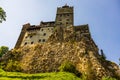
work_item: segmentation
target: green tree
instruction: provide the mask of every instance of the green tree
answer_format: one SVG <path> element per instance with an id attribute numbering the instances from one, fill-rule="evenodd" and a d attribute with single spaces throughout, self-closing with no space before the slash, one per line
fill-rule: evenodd
<path id="1" fill-rule="evenodd" d="M 77 76 L 80 77 L 81 75 L 81 73 L 77 70 L 76 69 L 74 65 L 70 62 L 68 61 L 64 61 L 59 68 L 60 71 L 64 72 L 68 72 L 73 73 Z"/>
<path id="2" fill-rule="evenodd" d="M 9 48 L 6 46 L 1 46 L 0 49 L 0 57 L 2 57 L 2 55 L 6 53 L 7 51 L 8 53 Z"/>
<path id="3" fill-rule="evenodd" d="M 0 23 L 3 23 L 1 22 L 6 20 L 6 13 L 0 6 Z"/>
<path id="4" fill-rule="evenodd" d="M 101 55 L 102 59 L 106 60 L 106 55 L 104 53 L 102 49 L 101 50 Z"/>

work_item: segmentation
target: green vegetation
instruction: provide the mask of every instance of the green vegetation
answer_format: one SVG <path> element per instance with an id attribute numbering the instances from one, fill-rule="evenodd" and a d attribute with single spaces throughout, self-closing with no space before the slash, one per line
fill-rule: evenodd
<path id="1" fill-rule="evenodd" d="M 6 13 L 0 6 L 0 23 L 3 23 L 1 22 L 6 20 Z"/>
<path id="2" fill-rule="evenodd" d="M 0 80 L 83 80 L 79 78 L 74 75 L 74 74 L 66 72 L 59 72 L 45 73 L 29 74 L 28 74 L 17 72 L 6 72 L 1 69 L 0 70 Z"/>
<path id="3" fill-rule="evenodd" d="M 104 60 L 106 60 L 106 56 L 102 49 L 101 50 L 101 58 Z"/>
<path id="4" fill-rule="evenodd" d="M 6 46 L 1 46 L 0 49 L 0 57 L 2 57 L 2 55 L 6 53 L 7 51 L 8 53 L 9 48 Z"/>
<path id="5" fill-rule="evenodd" d="M 109 77 L 103 77 L 102 80 L 117 80 L 117 79 Z"/>
<path id="6" fill-rule="evenodd" d="M 86 75 L 83 75 L 80 77 L 75 76 L 73 73 L 65 72 L 58 72 L 44 73 L 29 74 L 18 72 L 7 72 L 1 69 L 0 70 L 0 80 L 88 80 Z M 117 79 L 109 77 L 103 77 L 102 80 L 117 80 Z M 96 79 L 92 79 L 90 80 L 94 80 Z"/>
<path id="7" fill-rule="evenodd" d="M 75 67 L 73 66 L 71 62 L 67 61 L 64 61 L 59 68 L 61 70 L 59 71 L 71 72 L 73 73 L 75 71 Z"/>
<path id="8" fill-rule="evenodd" d="M 64 61 L 59 68 L 60 71 L 64 72 L 68 72 L 73 73 L 77 76 L 80 77 L 81 75 L 82 74 L 78 71 L 77 71 L 75 67 L 72 63 L 68 61 Z"/>
<path id="9" fill-rule="evenodd" d="M 8 63 L 4 68 L 5 70 L 10 71 L 17 71 L 17 72 L 21 71 L 21 69 L 20 65 L 18 61 L 9 60 Z"/>

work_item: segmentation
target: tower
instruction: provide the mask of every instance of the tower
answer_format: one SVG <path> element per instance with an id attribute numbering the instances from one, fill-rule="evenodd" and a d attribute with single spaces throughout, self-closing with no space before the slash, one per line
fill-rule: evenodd
<path id="1" fill-rule="evenodd" d="M 73 12 L 73 7 L 71 7 L 66 4 L 67 5 L 61 6 L 63 7 L 58 7 L 57 10 L 56 17 L 55 21 L 56 25 L 60 25 L 64 27 L 69 26 L 74 24 L 74 20 L 72 19 L 74 19 Z"/>

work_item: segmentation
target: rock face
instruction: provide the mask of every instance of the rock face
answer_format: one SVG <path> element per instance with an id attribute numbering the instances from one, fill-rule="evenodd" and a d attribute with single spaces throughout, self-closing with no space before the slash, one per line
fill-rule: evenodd
<path id="1" fill-rule="evenodd" d="M 72 32 L 71 32 L 68 30 L 64 31 L 64 33 L 65 34 L 67 33 L 65 32 L 70 32 L 70 34 L 66 36 L 62 36 L 64 37 L 62 39 L 55 37 L 57 36 L 57 32 L 54 33 L 46 43 L 42 44 L 29 45 L 29 46 L 22 47 L 16 50 L 14 49 L 10 51 L 5 55 L 2 57 L 2 61 L 7 64 L 9 60 L 15 60 L 19 63 L 22 70 L 22 72 L 30 73 L 47 72 L 55 72 L 59 71 L 59 68 L 61 64 L 65 61 L 69 61 L 70 62 L 75 66 L 77 70 L 83 74 L 87 75 L 87 76 L 92 78 L 95 80 L 102 80 L 100 79 L 104 76 L 112 76 L 112 77 L 116 76 L 115 72 L 117 71 L 118 67 L 116 64 L 109 61 L 105 60 L 102 59 L 100 53 L 99 55 L 98 49 L 94 42 L 93 42 L 92 38 L 84 37 L 84 36 L 80 38 L 76 37 L 79 34 Z"/>
<path id="2" fill-rule="evenodd" d="M 59 66 L 66 60 L 71 62 L 75 65 L 77 70 L 87 75 L 94 75 L 94 77 L 98 78 L 98 80 L 102 78 L 104 76 L 114 76 L 114 71 L 110 71 L 113 70 L 111 69 L 115 70 L 114 66 L 110 65 L 107 61 L 102 62 L 102 61 L 99 54 L 95 51 L 88 48 L 88 47 L 92 45 L 87 45 L 83 42 L 82 41 L 78 42 L 72 42 L 56 43 L 52 43 L 38 44 L 31 46 L 27 46 L 23 48 L 16 50 L 17 54 L 14 54 L 14 50 L 5 55 L 7 56 L 11 54 L 9 53 L 13 54 L 13 56 L 6 59 L 8 62 L 8 59 L 13 59 L 18 61 L 19 62 L 22 69 L 22 72 L 30 73 L 47 72 L 59 71 Z M 110 66 L 112 69 L 109 68 Z M 16 58 L 14 57 L 17 56 Z M 103 63 L 105 64 L 102 64 Z"/>

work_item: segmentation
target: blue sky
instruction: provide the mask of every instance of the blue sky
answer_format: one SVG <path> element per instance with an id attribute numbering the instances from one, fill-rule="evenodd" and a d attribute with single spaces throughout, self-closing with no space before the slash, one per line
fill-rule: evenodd
<path id="1" fill-rule="evenodd" d="M 32 25 L 39 25 L 40 23 L 40 21 L 51 21 L 55 20 L 56 11 L 57 7 L 59 7 L 65 5 L 66 3 L 71 6 L 74 6 L 74 25 L 90 24 L 89 25 L 89 26 L 92 37 L 98 46 L 100 50 L 102 48 L 107 57 L 107 59 L 117 63 L 118 65 L 118 59 L 120 56 L 120 0 L 0 0 L 0 7 L 1 7 L 5 10 L 7 15 L 7 19 L 5 22 L 1 23 L 0 24 L 0 46 L 4 46 L 3 45 L 10 47 L 10 49 L 14 47 L 16 42 L 18 38 L 23 24 L 29 23 Z"/>

